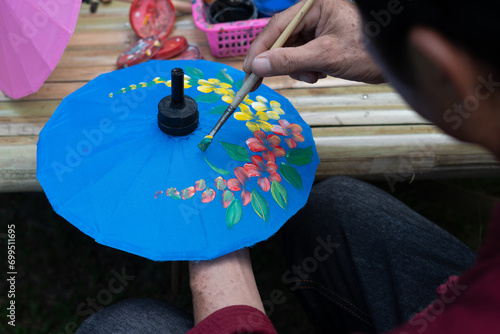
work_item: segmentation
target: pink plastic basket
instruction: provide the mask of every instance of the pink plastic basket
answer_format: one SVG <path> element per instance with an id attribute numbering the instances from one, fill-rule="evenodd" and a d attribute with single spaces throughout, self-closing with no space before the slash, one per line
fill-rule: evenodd
<path id="1" fill-rule="evenodd" d="M 212 52 L 214 56 L 218 58 L 245 55 L 247 53 L 251 43 L 263 29 L 268 22 L 270 18 L 265 18 L 227 23 L 211 24 L 207 20 L 204 2 L 203 0 L 194 0 L 192 5 L 194 22 L 197 28 L 205 32 Z"/>

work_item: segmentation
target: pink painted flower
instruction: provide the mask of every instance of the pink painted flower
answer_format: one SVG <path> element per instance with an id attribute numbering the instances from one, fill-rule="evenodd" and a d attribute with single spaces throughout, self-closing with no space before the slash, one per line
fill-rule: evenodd
<path id="1" fill-rule="evenodd" d="M 251 157 L 252 163 L 247 163 L 243 167 L 249 177 L 259 177 L 257 182 L 261 189 L 266 192 L 270 189 L 272 180 L 273 181 L 281 182 L 281 176 L 277 173 L 278 167 L 275 162 L 271 161 L 264 162 L 263 158 L 259 156 L 255 155 Z"/>
<path id="2" fill-rule="evenodd" d="M 203 191 L 206 187 L 206 183 L 204 179 L 201 179 L 195 182 L 195 190 L 198 191 Z"/>
<path id="3" fill-rule="evenodd" d="M 244 206 L 250 203 L 251 199 L 251 193 L 245 189 L 245 183 L 249 180 L 249 176 L 243 167 L 235 167 L 234 172 L 236 178 L 229 179 L 227 182 L 227 186 L 230 190 L 235 191 L 242 191 L 241 194 L 242 202 Z"/>
<path id="4" fill-rule="evenodd" d="M 224 190 L 222 197 L 222 200 L 223 208 L 228 208 L 231 203 L 234 199 L 235 198 L 233 193 L 229 190 Z"/>
<path id="5" fill-rule="evenodd" d="M 187 188 L 183 190 L 182 189 L 181 196 L 183 200 L 190 199 L 194 196 L 195 192 L 196 192 L 195 187 L 192 186 Z"/>
<path id="6" fill-rule="evenodd" d="M 225 190 L 226 186 L 226 180 L 220 176 L 216 178 L 215 181 L 216 188 L 219 190 Z"/>
<path id="7" fill-rule="evenodd" d="M 172 198 L 176 200 L 180 200 L 181 199 L 180 192 L 174 187 L 170 187 L 172 188 L 167 189 L 166 194 L 167 196 Z"/>
<path id="8" fill-rule="evenodd" d="M 281 125 L 273 125 L 272 132 L 279 135 L 287 137 L 285 141 L 289 147 L 293 149 L 297 146 L 297 142 L 304 142 L 304 138 L 301 133 L 302 129 L 300 125 L 296 124 L 290 124 L 287 120 L 281 119 L 277 122 Z"/>
<path id="9" fill-rule="evenodd" d="M 202 193 L 202 197 L 201 202 L 204 203 L 208 203 L 212 201 L 215 197 L 216 196 L 216 192 L 212 189 L 208 187 L 207 187 L 205 191 Z"/>
<path id="10" fill-rule="evenodd" d="M 249 138 L 246 142 L 248 146 L 252 152 L 263 152 L 262 154 L 265 160 L 268 161 L 275 162 L 275 157 L 281 157 L 285 156 L 285 150 L 279 146 L 281 140 L 278 136 L 270 134 L 266 136 L 264 132 L 260 130 L 254 132 L 254 138 Z"/>

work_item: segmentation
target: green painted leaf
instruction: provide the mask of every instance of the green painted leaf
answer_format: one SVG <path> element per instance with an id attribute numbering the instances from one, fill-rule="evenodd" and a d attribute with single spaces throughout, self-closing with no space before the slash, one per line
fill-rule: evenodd
<path id="1" fill-rule="evenodd" d="M 216 94 L 202 94 L 195 97 L 195 101 L 201 103 L 213 103 L 217 102 L 220 98 L 220 96 Z"/>
<path id="2" fill-rule="evenodd" d="M 226 223 L 228 228 L 230 229 L 234 227 L 241 219 L 243 211 L 243 209 L 240 200 L 236 199 L 234 199 L 229 206 L 226 211 Z"/>
<path id="3" fill-rule="evenodd" d="M 189 77 L 197 79 L 204 79 L 204 73 L 200 69 L 189 66 L 185 66 L 184 69 L 185 75 L 186 73 Z"/>
<path id="4" fill-rule="evenodd" d="M 234 81 L 230 75 L 228 74 L 226 69 L 221 69 L 221 71 L 217 73 L 216 78 L 217 76 L 217 79 L 232 86 L 233 84 L 234 86 Z"/>
<path id="5" fill-rule="evenodd" d="M 281 208 L 286 209 L 288 206 L 288 194 L 286 190 L 279 182 L 273 181 L 271 185 L 271 192 L 274 199 Z"/>
<path id="6" fill-rule="evenodd" d="M 288 163 L 301 166 L 310 163 L 312 160 L 313 155 L 313 151 L 311 146 L 307 147 L 309 148 L 295 148 L 288 151 L 286 155 L 286 160 L 287 158 Z"/>
<path id="7" fill-rule="evenodd" d="M 198 79 L 191 78 L 189 79 L 188 80 L 188 84 L 191 86 L 196 86 L 198 83 Z"/>
<path id="8" fill-rule="evenodd" d="M 233 144 L 222 141 L 219 143 L 221 143 L 230 157 L 231 159 L 242 162 L 249 162 L 250 160 L 249 154 L 246 148 Z"/>
<path id="9" fill-rule="evenodd" d="M 213 108 L 212 109 L 209 113 L 209 114 L 222 115 L 224 113 L 228 106 L 226 105 L 220 105 Z"/>
<path id="10" fill-rule="evenodd" d="M 229 175 L 230 173 L 230 172 L 221 168 L 219 168 L 214 165 L 204 156 L 204 158 L 207 163 L 213 170 L 222 175 Z"/>
<path id="11" fill-rule="evenodd" d="M 300 175 L 294 167 L 284 162 L 283 161 L 280 165 L 279 170 L 282 176 L 293 186 L 297 189 L 302 190 L 303 190 L 302 180 Z"/>
<path id="12" fill-rule="evenodd" d="M 241 88 L 244 82 L 244 80 L 238 80 L 237 82 L 236 80 L 235 87 L 238 91 L 241 89 Z"/>
<path id="13" fill-rule="evenodd" d="M 258 191 L 254 189 L 251 194 L 251 200 L 252 206 L 256 213 L 266 222 L 268 221 L 269 217 L 269 206 L 263 195 L 258 192 Z"/>

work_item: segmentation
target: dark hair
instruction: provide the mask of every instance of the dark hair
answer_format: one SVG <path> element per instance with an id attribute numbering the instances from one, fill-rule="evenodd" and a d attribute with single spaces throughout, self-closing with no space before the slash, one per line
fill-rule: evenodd
<path id="1" fill-rule="evenodd" d="M 363 0 L 356 0 L 364 21 L 363 30 L 366 35 L 386 61 L 396 61 L 400 57 L 407 40 L 407 36 L 411 28 L 418 26 L 423 26 L 432 28 L 439 32 L 453 43 L 478 59 L 491 65 L 500 73 L 500 44 L 498 40 L 500 36 L 500 1 L 494 0 Z"/>

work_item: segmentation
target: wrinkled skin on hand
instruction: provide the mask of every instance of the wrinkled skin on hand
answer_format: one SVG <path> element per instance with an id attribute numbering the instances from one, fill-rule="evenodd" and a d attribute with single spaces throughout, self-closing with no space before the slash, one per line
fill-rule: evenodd
<path id="1" fill-rule="evenodd" d="M 328 75 L 345 79 L 370 83 L 379 83 L 384 82 L 380 70 L 365 49 L 362 40 L 361 18 L 356 7 L 347 0 L 316 0 L 283 47 L 272 50 L 269 49 L 302 6 L 301 2 L 274 16 L 264 30 L 252 44 L 244 64 L 243 70 L 248 73 L 252 72 L 261 77 L 281 75 L 289 75 L 295 79 L 310 83 L 314 83 L 319 79 Z"/>

